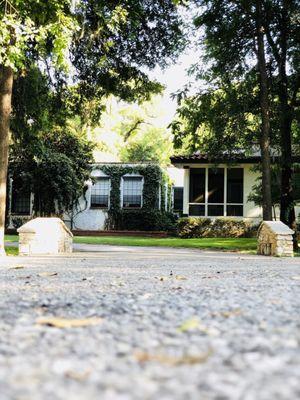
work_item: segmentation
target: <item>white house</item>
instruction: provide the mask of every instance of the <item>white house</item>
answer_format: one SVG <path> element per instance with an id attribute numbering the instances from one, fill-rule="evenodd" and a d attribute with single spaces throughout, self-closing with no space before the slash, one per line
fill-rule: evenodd
<path id="1" fill-rule="evenodd" d="M 64 213 L 63 218 L 68 227 L 74 230 L 99 231 L 106 229 L 106 221 L 111 207 L 117 208 L 128 213 L 133 210 L 142 212 L 141 213 L 153 210 L 170 211 L 171 207 L 171 199 L 170 186 L 165 178 L 168 174 L 157 165 L 152 163 L 101 163 L 93 165 L 93 169 L 91 173 L 91 178 L 86 184 L 87 189 L 80 198 L 77 205 L 72 211 Z M 22 193 L 14 190 L 13 182 L 11 182 L 9 191 L 8 214 L 7 218 L 8 224 L 8 229 L 15 229 L 34 216 L 33 209 L 34 195 L 28 192 Z M 115 170 L 117 178 L 113 175 Z M 155 181 L 151 178 L 155 175 Z"/>
<path id="2" fill-rule="evenodd" d="M 196 153 L 190 156 L 175 156 L 171 158 L 172 164 L 179 169 L 183 169 L 184 173 L 183 204 L 183 216 L 222 217 L 227 217 L 247 220 L 254 223 L 259 222 L 262 218 L 262 209 L 251 201 L 248 198 L 256 181 L 259 176 L 259 172 L 254 172 L 253 167 L 261 161 L 259 156 L 246 157 L 241 155 L 236 157 L 233 164 L 229 158 L 225 156 L 221 159 L 209 159 L 207 155 Z M 300 212 L 299 205 L 296 209 L 296 215 L 298 216 Z M 299 163 L 300 159 L 294 160 Z"/>

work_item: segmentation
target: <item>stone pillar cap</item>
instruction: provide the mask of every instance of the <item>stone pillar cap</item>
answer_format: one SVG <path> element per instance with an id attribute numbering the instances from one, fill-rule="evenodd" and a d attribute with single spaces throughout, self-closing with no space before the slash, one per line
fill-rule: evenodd
<path id="1" fill-rule="evenodd" d="M 263 221 L 260 226 L 258 232 L 264 227 L 268 227 L 272 232 L 278 235 L 293 235 L 294 233 L 295 232 L 282 222 L 280 221 Z"/>
<path id="2" fill-rule="evenodd" d="M 56 217 L 42 218 L 44 217 L 39 217 L 29 221 L 23 225 L 19 228 L 17 230 L 18 233 L 45 233 L 45 231 L 51 233 L 55 233 L 54 232 L 58 233 L 60 228 L 62 228 L 72 237 L 74 237 L 72 233 L 61 219 Z"/>

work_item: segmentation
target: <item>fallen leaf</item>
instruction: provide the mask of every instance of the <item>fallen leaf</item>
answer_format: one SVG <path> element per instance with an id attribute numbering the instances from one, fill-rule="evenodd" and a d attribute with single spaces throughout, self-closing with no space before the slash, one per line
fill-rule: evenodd
<path id="1" fill-rule="evenodd" d="M 92 276 L 88 277 L 86 277 L 82 278 L 82 281 L 90 281 L 94 279 L 94 277 Z"/>
<path id="2" fill-rule="evenodd" d="M 199 319 L 195 317 L 196 318 L 192 318 L 182 323 L 178 329 L 180 332 L 184 332 L 194 330 L 200 327 L 200 323 Z"/>
<path id="3" fill-rule="evenodd" d="M 165 281 L 169 278 L 168 277 L 164 276 L 155 276 L 155 280 L 156 279 L 160 281 Z"/>
<path id="4" fill-rule="evenodd" d="M 39 325 L 43 325 L 60 328 L 72 328 L 90 326 L 97 325 L 103 322 L 103 318 L 94 317 L 83 319 L 69 319 L 65 318 L 49 317 L 45 317 L 37 319 L 36 323 Z"/>
<path id="5" fill-rule="evenodd" d="M 91 370 L 89 370 L 82 372 L 78 372 L 70 370 L 71 371 L 66 371 L 65 376 L 68 378 L 78 381 L 85 381 L 89 376 L 91 374 Z"/>
<path id="6" fill-rule="evenodd" d="M 176 275 L 175 278 L 177 280 L 187 280 L 187 278 L 183 276 L 179 275 Z"/>
<path id="7" fill-rule="evenodd" d="M 202 354 L 194 355 L 185 355 L 176 357 L 164 354 L 152 354 L 145 352 L 136 352 L 134 355 L 137 361 L 142 363 L 149 362 L 157 362 L 168 365 L 173 366 L 178 366 L 187 364 L 192 365 L 206 362 L 213 353 L 211 349 L 206 352 Z"/>
<path id="8" fill-rule="evenodd" d="M 238 316 L 242 314 L 242 313 L 241 309 L 237 309 L 228 311 L 220 312 L 220 315 L 226 318 L 228 318 L 234 316 Z"/>
<path id="9" fill-rule="evenodd" d="M 47 277 L 56 276 L 59 274 L 56 272 L 42 272 L 37 274 L 39 275 L 37 276 L 42 277 Z"/>
<path id="10" fill-rule="evenodd" d="M 294 276 L 290 279 L 296 280 L 300 280 L 300 276 Z"/>
<path id="11" fill-rule="evenodd" d="M 178 329 L 181 332 L 193 331 L 197 330 L 210 336 L 219 336 L 220 332 L 216 328 L 212 327 L 208 327 L 201 323 L 201 321 L 196 317 L 194 317 L 184 322 Z"/>
<path id="12" fill-rule="evenodd" d="M 15 266 L 8 269 L 22 269 L 26 268 L 22 265 L 17 265 Z"/>

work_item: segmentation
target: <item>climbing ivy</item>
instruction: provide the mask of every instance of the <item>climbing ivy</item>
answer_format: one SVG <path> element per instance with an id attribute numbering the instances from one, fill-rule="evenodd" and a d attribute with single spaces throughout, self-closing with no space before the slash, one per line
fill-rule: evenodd
<path id="1" fill-rule="evenodd" d="M 95 166 L 94 169 L 99 169 L 110 178 L 111 183 L 110 200 L 110 205 L 107 218 L 105 224 L 106 229 L 145 230 L 168 230 L 172 229 L 173 223 L 170 213 L 159 210 L 159 201 L 161 201 L 161 209 L 164 209 L 165 184 L 169 182 L 168 177 L 165 172 L 161 169 L 159 165 L 151 164 L 123 165 L 125 164 L 104 164 Z M 143 192 L 143 206 L 138 209 L 122 209 L 121 204 L 121 194 L 120 190 L 122 177 L 127 174 L 136 174 L 144 177 Z"/>

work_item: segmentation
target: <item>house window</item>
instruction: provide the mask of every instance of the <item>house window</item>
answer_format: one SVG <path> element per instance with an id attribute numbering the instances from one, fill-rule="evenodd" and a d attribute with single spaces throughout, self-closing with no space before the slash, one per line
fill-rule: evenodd
<path id="1" fill-rule="evenodd" d="M 208 216 L 224 216 L 224 168 L 208 168 L 208 183 L 207 204 L 208 202 L 207 212 Z"/>
<path id="2" fill-rule="evenodd" d="M 108 208 L 109 206 L 110 181 L 110 179 L 105 177 L 100 177 L 102 178 L 97 178 L 96 182 L 94 184 L 91 189 L 91 208 Z"/>
<path id="3" fill-rule="evenodd" d="M 243 197 L 244 193 L 243 186 L 243 168 L 228 168 L 227 171 L 227 216 L 243 216 Z"/>
<path id="4" fill-rule="evenodd" d="M 189 209 L 189 215 L 194 216 L 205 216 L 205 184 L 206 168 L 198 168 L 196 169 L 190 169 L 190 189 L 189 198 L 190 202 Z"/>
<path id="5" fill-rule="evenodd" d="M 173 190 L 173 196 L 174 202 L 173 207 L 174 211 L 181 212 L 183 211 L 183 187 L 174 187 Z"/>
<path id="6" fill-rule="evenodd" d="M 206 216 L 210 217 L 227 216 L 243 216 L 243 184 L 243 168 L 191 168 L 190 171 L 189 215 L 194 216 Z"/>
<path id="7" fill-rule="evenodd" d="M 24 215 L 30 215 L 31 213 L 31 196 L 30 192 L 18 192 L 13 190 L 12 196 L 12 200 L 11 211 L 13 214 Z"/>
<path id="8" fill-rule="evenodd" d="M 123 199 L 122 206 L 125 208 L 138 208 L 142 207 L 142 188 L 143 178 L 141 177 L 123 177 Z"/>

